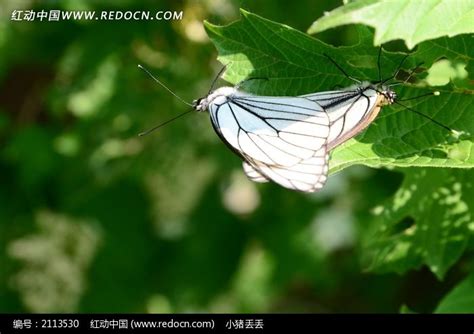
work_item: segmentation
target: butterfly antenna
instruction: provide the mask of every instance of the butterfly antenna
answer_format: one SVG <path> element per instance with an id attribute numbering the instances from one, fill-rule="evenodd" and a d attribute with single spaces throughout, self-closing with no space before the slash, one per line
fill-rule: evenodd
<path id="1" fill-rule="evenodd" d="M 408 58 L 409 54 L 406 54 L 401 61 L 397 68 L 397 69 L 394 74 L 390 77 L 382 81 L 381 84 L 382 85 L 391 80 L 395 78 L 397 78 L 396 77 L 400 71 L 403 64 L 407 58 Z"/>
<path id="2" fill-rule="evenodd" d="M 195 107 L 192 104 L 186 101 L 179 96 L 175 93 L 163 83 L 150 73 L 146 68 L 139 64 L 138 67 L 148 74 L 151 78 L 163 87 L 170 93 L 179 100 L 185 104 L 191 107 Z"/>
<path id="3" fill-rule="evenodd" d="M 189 110 L 164 122 L 148 130 L 138 134 L 139 137 L 144 136 L 149 134 L 171 122 L 195 110 Z"/>
<path id="4" fill-rule="evenodd" d="M 420 116 L 421 116 L 431 121 L 437 125 L 454 134 L 458 136 L 459 132 L 452 129 L 429 116 L 414 109 L 409 107 L 404 104 L 400 103 L 397 101 L 393 102 L 403 107 L 408 110 L 413 112 Z"/>
<path id="5" fill-rule="evenodd" d="M 224 65 L 217 74 L 212 82 L 211 86 L 208 92 L 208 95 L 212 92 L 214 88 L 216 83 L 220 77 L 226 69 L 227 65 Z"/>
<path id="6" fill-rule="evenodd" d="M 424 94 L 409 98 L 405 99 L 399 99 L 397 100 L 398 102 L 403 101 L 407 101 L 421 98 L 429 96 L 439 96 L 440 94 L 439 90 L 434 92 L 426 93 Z"/>
<path id="7" fill-rule="evenodd" d="M 354 81 L 360 84 L 361 82 L 361 81 L 353 77 L 348 75 L 342 67 L 333 60 L 330 56 L 325 53 L 322 54 L 329 59 L 345 76 L 349 79 Z"/>

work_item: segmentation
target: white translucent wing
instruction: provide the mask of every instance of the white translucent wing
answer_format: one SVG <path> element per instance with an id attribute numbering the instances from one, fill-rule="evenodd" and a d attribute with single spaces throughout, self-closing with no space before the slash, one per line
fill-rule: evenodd
<path id="1" fill-rule="evenodd" d="M 289 189 L 307 192 L 315 191 L 321 188 L 327 179 L 328 159 L 326 143 L 329 132 L 329 119 L 326 113 L 319 104 L 305 98 L 297 97 L 264 97 L 239 94 L 227 98 L 226 102 L 218 104 L 210 103 L 209 108 L 213 125 L 220 137 L 238 154 L 244 159 L 244 171 L 251 180 L 258 182 L 265 182 L 271 180 Z"/>
<path id="2" fill-rule="evenodd" d="M 264 183 L 269 181 L 270 180 L 259 172 L 253 167 L 248 163 L 245 161 L 243 161 L 243 168 L 245 173 L 249 179 L 255 182 Z"/>
<path id="3" fill-rule="evenodd" d="M 380 110 L 377 101 L 379 93 L 370 87 L 365 89 L 352 89 L 336 91 L 321 92 L 302 96 L 316 102 L 322 106 L 327 113 L 330 121 L 330 130 L 328 138 L 328 150 L 332 149 L 356 135 L 364 129 L 376 116 Z"/>
<path id="4" fill-rule="evenodd" d="M 314 156 L 302 161 L 299 163 L 289 167 L 269 165 L 256 162 L 250 162 L 255 166 L 254 170 L 275 182 L 283 187 L 304 192 L 313 192 L 322 188 L 327 180 L 328 164 L 329 157 L 324 146 L 322 148 L 315 152 Z"/>
<path id="5" fill-rule="evenodd" d="M 235 95 L 228 98 L 226 102 L 220 104 L 210 103 L 209 109 L 213 126 L 221 137 L 229 146 L 246 160 L 250 160 L 269 165 L 280 166 L 292 166 L 313 156 L 315 152 L 325 145 L 329 132 L 329 120 L 326 114 L 319 104 L 301 97 L 265 97 L 246 95 Z"/>

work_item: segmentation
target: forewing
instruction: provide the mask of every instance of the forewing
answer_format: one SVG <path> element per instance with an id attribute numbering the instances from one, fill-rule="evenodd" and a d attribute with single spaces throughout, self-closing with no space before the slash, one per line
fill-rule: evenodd
<path id="1" fill-rule="evenodd" d="M 265 97 L 244 95 L 240 96 L 236 95 L 228 98 L 227 102 L 219 105 L 211 104 L 209 108 L 211 115 L 211 119 L 216 130 L 225 141 L 246 160 L 250 160 L 273 166 L 292 166 L 313 156 L 315 152 L 325 146 L 329 131 L 329 120 L 326 114 L 319 104 L 308 99 L 299 97 Z"/>
<path id="2" fill-rule="evenodd" d="M 377 99 L 379 95 L 374 89 L 369 88 L 364 90 L 346 90 L 322 92 L 307 95 L 303 96 L 321 105 L 327 113 L 330 124 L 330 129 L 328 139 L 328 150 L 332 149 L 358 134 L 373 120 L 380 109 L 377 106 Z"/>

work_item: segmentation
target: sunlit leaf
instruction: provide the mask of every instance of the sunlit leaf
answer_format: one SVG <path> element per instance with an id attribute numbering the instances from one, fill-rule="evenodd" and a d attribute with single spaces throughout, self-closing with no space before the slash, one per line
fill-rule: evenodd
<path id="1" fill-rule="evenodd" d="M 381 207 L 376 207 L 375 212 L 378 216 L 377 223 L 377 233 L 369 237 L 366 253 L 369 269 L 379 271 L 393 271 L 402 273 L 410 269 L 419 267 L 425 263 L 437 277 L 442 279 L 449 268 L 459 259 L 466 247 L 470 237 L 474 235 L 474 221 L 472 215 L 474 208 L 474 186 L 472 181 L 474 177 L 474 170 L 424 169 L 411 169 L 406 171 L 405 179 L 402 186 L 393 197 Z"/>
<path id="2" fill-rule="evenodd" d="M 358 0 L 338 8 L 317 19 L 308 30 L 311 35 L 328 29 L 347 24 L 362 23 L 375 28 L 375 44 L 379 45 L 395 39 L 403 39 L 410 49 L 420 42 L 444 36 L 451 37 L 460 34 L 474 33 L 474 3 L 469 0 L 458 0 L 454 2 L 450 0 L 429 0 L 419 1 L 403 0 L 393 1 L 387 0 L 383 1 L 377 0 Z"/>
<path id="3" fill-rule="evenodd" d="M 470 274 L 468 277 L 461 282 L 450 292 L 442 299 L 435 311 L 437 313 L 467 313 L 472 314 L 474 311 L 474 274 Z"/>

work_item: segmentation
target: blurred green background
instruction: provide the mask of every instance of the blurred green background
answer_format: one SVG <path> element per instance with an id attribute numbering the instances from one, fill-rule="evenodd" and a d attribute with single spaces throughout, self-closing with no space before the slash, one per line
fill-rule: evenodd
<path id="1" fill-rule="evenodd" d="M 341 5 L 340 1 L 300 1 L 296 7 L 285 1 L 238 1 L 234 0 L 176 1 L 111 1 L 108 6 L 91 0 L 71 1 L 6 1 L 0 5 L 0 312 L 398 312 L 403 304 L 418 312 L 429 312 L 459 278 L 454 271 L 441 284 L 426 268 L 401 275 L 365 272 L 359 254 L 362 237 L 372 228 L 370 210 L 394 193 L 402 181 L 401 173 L 363 168 L 351 168 L 330 178 L 324 190 L 312 195 L 291 192 L 272 184 L 257 185 L 247 180 L 242 172 L 240 160 L 223 145 L 213 131 L 207 115 L 194 113 L 171 124 L 150 136 L 139 138 L 136 134 L 188 109 L 136 67 L 142 63 L 187 101 L 205 95 L 221 65 L 216 61 L 217 53 L 202 27 L 203 19 L 219 25 L 239 19 L 238 7 L 304 31 L 323 13 Z M 183 10 L 183 19 L 176 21 L 104 21 L 14 22 L 9 18 L 13 9 L 110 10 Z M 346 44 L 354 41 L 354 32 L 349 27 L 323 33 L 317 37 L 334 44 Z"/>

